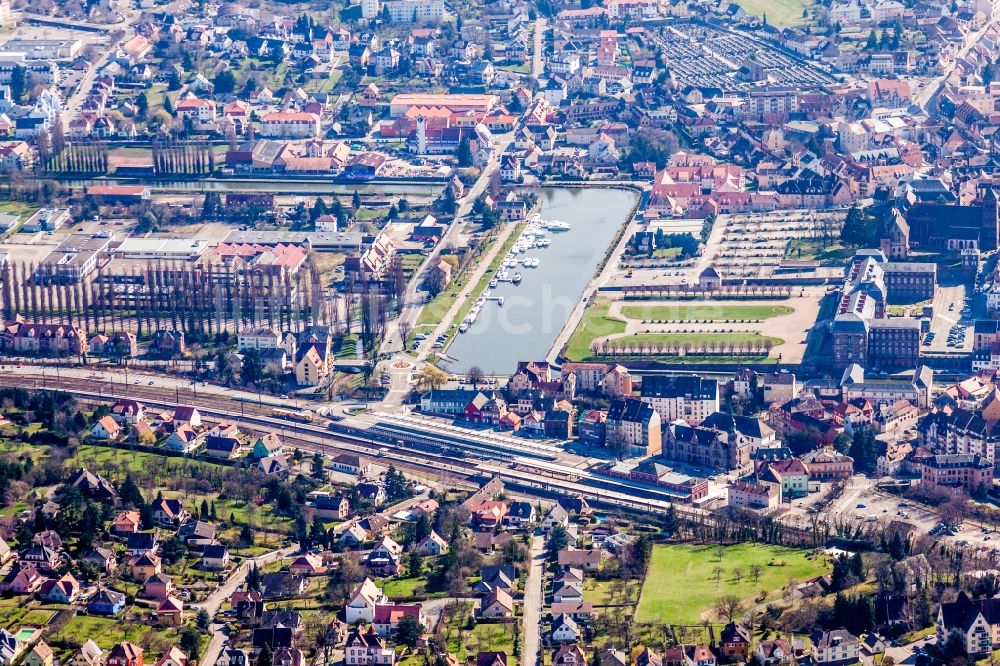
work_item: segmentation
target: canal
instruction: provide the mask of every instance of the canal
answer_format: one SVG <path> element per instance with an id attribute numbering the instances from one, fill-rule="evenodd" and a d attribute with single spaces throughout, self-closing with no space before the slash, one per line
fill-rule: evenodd
<path id="1" fill-rule="evenodd" d="M 593 188 L 547 188 L 542 190 L 541 216 L 545 220 L 560 220 L 572 226 L 568 231 L 546 233 L 551 242 L 550 247 L 529 249 L 518 257 L 538 257 L 539 267 L 508 269 L 522 273 L 523 278 L 519 286 L 504 281 L 491 290 L 491 296 L 504 296 L 503 306 L 491 300 L 482 309 L 476 322 L 464 333 L 457 333 L 447 353 L 455 361 L 444 366 L 450 371 L 463 374 L 469 367 L 478 366 L 488 374 L 506 375 L 512 372 L 520 360 L 542 360 L 587 286 L 616 233 L 626 221 L 639 195 L 629 190 Z"/>

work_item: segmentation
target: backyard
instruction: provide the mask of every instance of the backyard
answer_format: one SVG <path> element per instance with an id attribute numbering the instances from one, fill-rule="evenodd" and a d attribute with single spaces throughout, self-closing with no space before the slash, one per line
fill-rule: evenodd
<path id="1" fill-rule="evenodd" d="M 66 663 L 67 658 L 89 639 L 93 639 L 101 648 L 107 650 L 117 643 L 126 640 L 134 643 L 154 653 L 162 653 L 177 643 L 180 629 L 171 629 L 124 621 L 120 618 L 102 617 L 77 614 L 63 626 L 45 636 L 45 640 L 61 658 L 61 663 Z"/>
<path id="2" fill-rule="evenodd" d="M 733 595 L 745 601 L 751 600 L 764 591 L 771 600 L 783 596 L 782 589 L 790 580 L 803 581 L 829 572 L 830 568 L 825 560 L 812 558 L 810 551 L 763 544 L 747 543 L 724 547 L 687 545 L 658 545 L 654 547 L 647 577 L 642 589 L 635 621 L 649 623 L 698 624 L 714 615 L 713 607 L 718 599 L 725 595 Z"/>

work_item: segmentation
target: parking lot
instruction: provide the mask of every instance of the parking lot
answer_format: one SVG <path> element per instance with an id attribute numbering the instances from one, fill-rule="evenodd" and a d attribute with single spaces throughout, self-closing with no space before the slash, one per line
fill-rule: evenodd
<path id="1" fill-rule="evenodd" d="M 967 520 L 952 533 L 937 528 L 942 518 L 930 507 L 875 488 L 875 481 L 857 474 L 848 481 L 842 495 L 820 512 L 821 520 L 836 522 L 870 524 L 877 528 L 883 528 L 891 522 L 907 523 L 914 526 L 918 534 L 931 534 L 939 541 L 948 541 L 963 547 L 982 550 L 1000 554 L 1000 532 L 995 532 L 992 525 L 987 526 Z M 808 525 L 814 512 L 809 510 L 826 497 L 829 486 L 824 484 L 821 492 L 812 494 L 790 504 L 782 520 L 804 526 Z"/>
<path id="2" fill-rule="evenodd" d="M 725 277 L 764 278 L 771 277 L 785 259 L 789 242 L 794 239 L 828 239 L 832 246 L 832 239 L 838 237 L 846 215 L 845 211 L 792 210 L 757 213 L 722 215 L 718 219 L 705 249 L 706 263 L 714 266 L 719 273 Z M 842 276 L 843 272 L 841 268 L 836 272 Z"/>
<path id="3" fill-rule="evenodd" d="M 690 86 L 698 88 L 715 87 L 725 91 L 749 91 L 759 84 L 737 77 L 740 65 L 750 59 L 760 64 L 772 85 L 812 87 L 829 84 L 834 81 L 829 74 L 809 63 L 777 48 L 774 44 L 757 39 L 749 35 L 712 26 L 683 22 L 678 22 L 663 28 L 653 36 L 661 47 L 666 65 L 679 88 Z"/>
<path id="4" fill-rule="evenodd" d="M 934 314 L 929 333 L 922 339 L 922 349 L 926 351 L 951 351 L 968 352 L 972 350 L 974 340 L 971 329 L 973 325 L 973 313 L 971 299 L 964 284 L 948 286 L 939 286 L 935 294 L 933 305 Z"/>

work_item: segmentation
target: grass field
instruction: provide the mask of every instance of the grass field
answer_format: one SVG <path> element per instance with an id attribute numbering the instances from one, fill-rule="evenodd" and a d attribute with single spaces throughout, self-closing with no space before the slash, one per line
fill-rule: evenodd
<path id="1" fill-rule="evenodd" d="M 89 639 L 93 639 L 102 648 L 106 650 L 122 640 L 145 646 L 155 654 L 167 649 L 179 639 L 179 630 L 148 626 L 136 623 L 124 622 L 118 618 L 111 618 L 81 615 L 77 615 L 60 630 L 44 638 L 58 653 L 65 655 L 69 654 Z"/>
<path id="2" fill-rule="evenodd" d="M 804 9 L 811 9 L 814 3 L 803 0 L 737 0 L 737 4 L 743 8 L 747 13 L 758 16 L 766 15 L 768 24 L 780 27 L 786 27 L 800 25 L 806 21 L 802 15 Z"/>
<path id="3" fill-rule="evenodd" d="M 605 300 L 594 300 L 585 310 L 580 322 L 574 331 L 567 345 L 565 356 L 569 361 L 583 361 L 591 356 L 590 345 L 596 338 L 624 333 L 626 326 L 625 322 L 609 316 L 610 302 Z"/>
<path id="4" fill-rule="evenodd" d="M 830 568 L 824 560 L 810 559 L 808 551 L 761 544 L 740 544 L 723 548 L 722 559 L 716 546 L 672 545 L 658 545 L 654 547 L 648 575 L 643 586 L 636 615 L 636 622 L 656 623 L 697 624 L 701 622 L 705 613 L 713 614 L 712 608 L 718 598 L 724 595 L 735 595 L 744 600 L 751 600 L 762 590 L 766 591 L 770 600 L 782 596 L 781 589 L 792 579 L 802 581 L 828 572 Z M 754 581 L 749 572 L 751 565 L 759 565 L 762 569 L 759 580 Z M 717 565 L 723 569 L 719 584 L 716 583 L 713 571 Z M 742 568 L 743 576 L 738 582 L 733 572 Z"/>
<path id="5" fill-rule="evenodd" d="M 707 304 L 702 305 L 642 305 L 624 306 L 621 310 L 622 315 L 630 319 L 637 320 L 723 320 L 743 319 L 762 320 L 792 313 L 794 308 L 783 305 L 726 305 L 722 306 Z"/>
<path id="6" fill-rule="evenodd" d="M 385 595 L 392 599 L 407 598 L 423 593 L 427 584 L 427 580 L 425 576 L 410 578 L 394 578 L 382 580 L 380 584 Z"/>
<path id="7" fill-rule="evenodd" d="M 844 247 L 840 242 L 827 242 L 823 248 L 817 240 L 804 239 L 792 239 L 786 253 L 786 259 L 793 260 L 817 260 L 823 262 L 841 262 L 852 256 L 854 249 L 849 247 Z"/>
<path id="8" fill-rule="evenodd" d="M 126 471 L 134 473 L 146 473 L 150 470 L 159 469 L 171 474 L 188 474 L 191 468 L 198 468 L 201 474 L 207 476 L 217 470 L 221 471 L 222 466 L 210 462 L 162 456 L 141 451 L 126 451 L 106 446 L 84 444 L 79 447 L 76 457 L 72 461 L 72 467 L 86 467 L 117 482 L 123 481 Z M 164 487 L 159 487 L 151 490 L 143 489 L 146 496 L 155 496 L 156 490 L 162 490 L 165 497 L 182 500 L 186 509 L 197 515 L 202 501 L 215 502 L 217 513 L 222 522 L 232 517 L 240 524 L 249 522 L 257 528 L 258 541 L 274 539 L 287 532 L 291 525 L 290 519 L 275 515 L 270 505 L 258 506 L 230 498 L 223 498 L 217 493 L 182 492 Z M 238 528 L 230 528 L 233 533 Z"/>
<path id="9" fill-rule="evenodd" d="M 754 344 L 758 342 L 763 343 L 769 340 L 775 346 L 782 344 L 783 340 L 770 336 L 765 336 L 755 332 L 738 332 L 728 333 L 720 332 L 686 333 L 662 332 L 664 333 L 644 333 L 613 339 L 609 341 L 612 345 L 617 348 L 645 343 L 646 344 L 664 345 L 675 344 L 682 345 L 688 343 L 695 347 L 716 344 L 727 344 L 742 345 L 746 343 Z"/>
<path id="10" fill-rule="evenodd" d="M 22 223 L 36 211 L 38 207 L 34 205 L 18 201 L 8 200 L 4 201 L 0 201 L 0 213 L 6 214 L 17 215 Z M 12 231 L 17 229 L 19 226 L 16 222 Z"/>

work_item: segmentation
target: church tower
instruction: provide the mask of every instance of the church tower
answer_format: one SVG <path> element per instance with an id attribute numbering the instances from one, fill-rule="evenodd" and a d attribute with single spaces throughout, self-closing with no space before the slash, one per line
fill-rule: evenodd
<path id="1" fill-rule="evenodd" d="M 982 252 L 996 251 L 1000 245 L 1000 205 L 992 183 L 985 185 L 982 200 L 982 224 L 979 247 Z"/>

